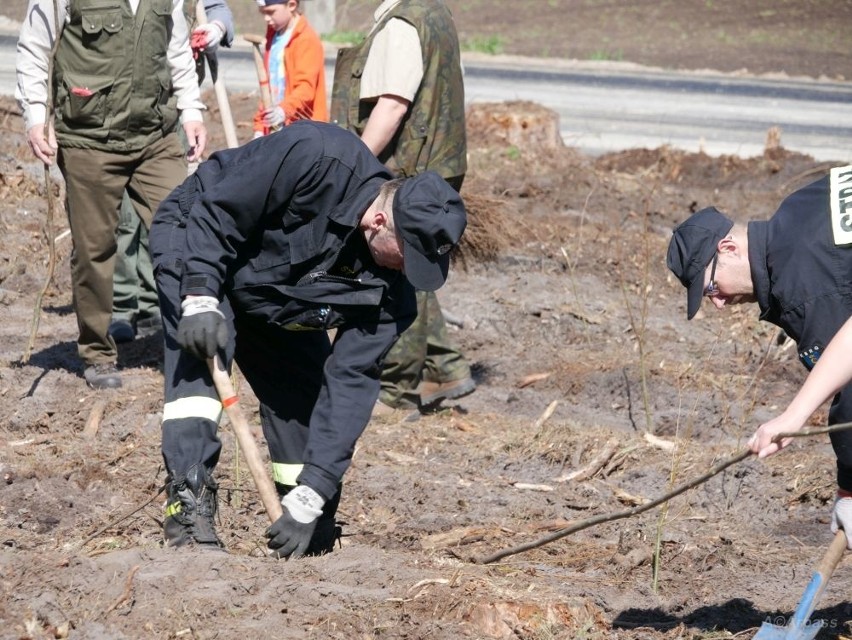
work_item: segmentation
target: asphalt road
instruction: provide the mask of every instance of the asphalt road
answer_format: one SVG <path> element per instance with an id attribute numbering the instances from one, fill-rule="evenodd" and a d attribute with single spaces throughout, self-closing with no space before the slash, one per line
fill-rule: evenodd
<path id="1" fill-rule="evenodd" d="M 529 100 L 558 111 L 564 142 L 591 154 L 641 147 L 655 148 L 664 144 L 689 151 L 703 151 L 711 155 L 730 154 L 746 157 L 762 154 L 768 128 L 780 127 L 783 147 L 813 156 L 816 160 L 852 162 L 852 83 L 685 72 L 666 72 L 625 64 L 533 60 L 509 57 L 464 56 L 467 103 Z M 250 50 L 245 46 L 223 51 L 220 57 L 221 78 L 230 92 L 257 91 L 256 75 Z M 14 58 L 15 36 L 0 36 L 0 94 L 11 95 L 14 91 Z M 330 57 L 327 61 L 327 79 L 330 86 L 333 75 L 333 62 Z"/>

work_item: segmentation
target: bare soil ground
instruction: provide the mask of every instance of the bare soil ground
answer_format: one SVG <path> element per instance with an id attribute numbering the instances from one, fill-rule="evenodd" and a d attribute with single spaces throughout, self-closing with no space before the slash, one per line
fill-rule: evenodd
<path id="1" fill-rule="evenodd" d="M 757 321 L 755 307 L 706 312 L 687 323 L 684 291 L 664 267 L 670 228 L 696 208 L 714 203 L 738 220 L 768 217 L 782 197 L 832 165 L 776 148 L 754 159 L 640 149 L 591 158 L 534 134 L 549 114 L 532 104 L 478 106 L 469 115 L 471 169 L 463 191 L 472 212 L 471 240 L 439 297 L 452 320 L 453 336 L 474 365 L 478 392 L 429 416 L 396 413 L 373 421 L 358 446 L 340 508 L 345 534 L 340 548 L 325 557 L 278 563 L 263 556 L 265 516 L 227 424 L 222 429 L 225 448 L 220 467 L 220 527 L 228 554 L 160 548 L 163 470 L 159 450 L 162 380 L 158 337 L 137 341 L 120 351 L 127 386 L 118 392 L 87 390 L 76 355 L 76 326 L 71 306 L 67 225 L 60 203 L 56 216 L 57 273 L 45 296 L 37 339 L 30 361 L 23 364 L 35 300 L 47 274 L 44 177 L 23 143 L 22 121 L 11 98 L 0 98 L 0 597 L 0 639 L 85 638 L 353 638 L 694 639 L 749 638 L 763 622 L 788 619 L 830 538 L 827 522 L 834 486 L 834 458 L 826 438 L 807 439 L 765 462 L 747 459 L 658 509 L 594 527 L 486 565 L 480 560 L 495 552 L 538 540 L 577 520 L 636 507 L 680 485 L 739 451 L 755 426 L 782 407 L 804 376 L 790 341 L 780 344 L 774 329 Z M 813 617 L 825 621 L 820 639 L 852 637 L 852 565 L 847 557 L 837 571 Z M 506 142 L 507 113 L 527 117 L 531 132 L 524 145 Z M 607 451 L 612 452 L 590 479 L 568 479 Z M 246 121 L 256 99 L 234 95 L 235 116 Z M 775 69 L 807 76 L 817 55 L 801 54 L 802 65 Z M 210 110 L 214 149 L 224 146 L 215 108 Z M 647 432 L 675 445 L 671 451 L 649 441 Z M 243 383 L 243 403 L 252 411 L 256 403 Z M 579 34 L 598 27 L 577 23 Z"/>

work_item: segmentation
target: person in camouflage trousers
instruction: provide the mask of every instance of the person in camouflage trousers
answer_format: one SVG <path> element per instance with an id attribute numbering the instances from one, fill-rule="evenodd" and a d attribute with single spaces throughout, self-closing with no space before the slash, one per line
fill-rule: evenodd
<path id="1" fill-rule="evenodd" d="M 141 222 L 129 194 L 126 190 L 122 199 L 116 236 L 117 248 L 113 284 L 113 307 L 109 333 L 117 343 L 125 343 L 152 335 L 161 330 L 162 324 L 148 242 L 148 231 Z M 217 66 L 215 54 L 219 45 L 230 47 L 234 37 L 234 26 L 232 13 L 226 0 L 201 0 L 208 20 L 205 25 L 197 25 L 197 0 L 183 0 L 183 12 L 190 34 L 190 43 L 195 59 L 195 65 L 199 87 L 205 78 L 205 65 Z M 184 148 L 188 148 L 188 143 L 182 131 L 177 130 Z"/>
<path id="2" fill-rule="evenodd" d="M 339 50 L 332 92 L 331 120 L 357 134 L 377 157 L 398 177 L 408 177 L 430 170 L 435 171 L 457 190 L 461 188 L 467 166 L 463 78 L 458 37 L 450 11 L 442 0 L 384 0 L 374 14 L 375 25 L 361 45 Z M 378 409 L 384 405 L 392 407 L 413 406 L 426 410 L 436 407 L 444 400 L 459 398 L 473 392 L 476 386 L 466 359 L 450 342 L 439 303 L 434 293 L 417 291 L 418 315 L 413 325 L 405 331 L 384 361 Z"/>

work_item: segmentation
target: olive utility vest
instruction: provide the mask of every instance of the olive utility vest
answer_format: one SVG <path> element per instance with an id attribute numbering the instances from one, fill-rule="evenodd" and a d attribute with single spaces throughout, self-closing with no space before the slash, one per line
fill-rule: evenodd
<path id="1" fill-rule="evenodd" d="M 127 0 L 69 0 L 68 17 L 56 54 L 54 65 L 55 125 L 58 141 L 65 147 L 88 148 L 116 152 L 140 150 L 175 129 L 178 116 L 167 55 L 172 26 L 172 0 L 140 0 L 135 17 Z"/>
<path id="2" fill-rule="evenodd" d="M 374 37 L 391 18 L 401 18 L 417 28 L 423 54 L 424 74 L 421 84 L 396 134 L 379 158 L 397 176 L 406 178 L 432 169 L 444 178 L 463 176 L 466 171 L 466 143 L 463 83 L 458 38 L 451 14 L 443 3 L 432 0 L 413 0 L 399 4 L 384 16 L 361 45 L 338 51 L 332 94 L 331 121 L 361 135 L 376 102 L 359 101 L 361 77 Z"/>

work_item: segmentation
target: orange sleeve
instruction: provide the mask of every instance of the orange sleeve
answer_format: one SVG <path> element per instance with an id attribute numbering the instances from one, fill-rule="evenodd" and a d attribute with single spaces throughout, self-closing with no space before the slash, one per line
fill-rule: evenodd
<path id="1" fill-rule="evenodd" d="M 309 119 L 328 122 L 328 107 L 326 103 L 325 71 L 324 66 L 324 51 L 322 43 L 318 36 L 302 16 L 299 21 L 304 22 L 294 35 L 285 50 L 285 98 L 281 105 L 284 111 L 287 124 L 299 119 Z"/>

